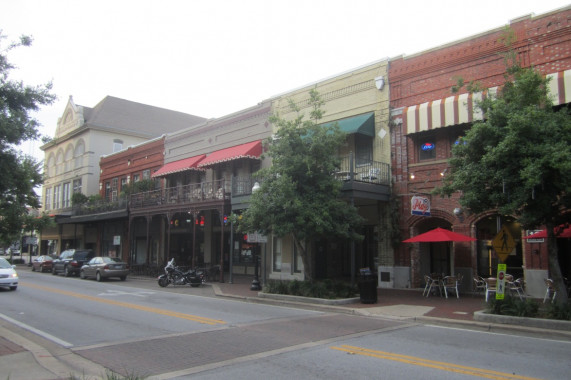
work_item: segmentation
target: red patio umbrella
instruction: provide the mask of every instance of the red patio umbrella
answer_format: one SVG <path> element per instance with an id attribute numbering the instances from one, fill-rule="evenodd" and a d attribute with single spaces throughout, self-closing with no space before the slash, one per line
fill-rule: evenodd
<path id="1" fill-rule="evenodd" d="M 525 239 L 536 239 L 547 238 L 547 230 L 545 229 L 541 231 L 524 237 L 522 238 Z M 554 234 L 556 238 L 571 238 L 571 226 L 570 226 L 566 228 L 561 232 L 562 233 L 556 234 L 557 227 L 554 231 Z M 561 228 L 562 226 L 558 227 Z"/>
<path id="2" fill-rule="evenodd" d="M 461 234 L 457 233 L 441 228 L 437 228 L 427 232 L 405 240 L 402 242 L 409 243 L 434 242 L 466 242 L 473 241 L 477 240 L 477 239 Z"/>

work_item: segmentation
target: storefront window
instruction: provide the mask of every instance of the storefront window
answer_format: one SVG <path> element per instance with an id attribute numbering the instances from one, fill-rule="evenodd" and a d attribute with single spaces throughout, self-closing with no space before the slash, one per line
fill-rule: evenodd
<path id="1" fill-rule="evenodd" d="M 298 250 L 296 245 L 294 243 L 294 250 L 293 248 L 294 256 L 294 272 L 299 273 L 303 270 L 303 262 L 302 257 Z"/>
<path id="2" fill-rule="evenodd" d="M 282 239 L 277 237 L 274 237 L 273 242 L 273 270 L 278 272 L 281 271 L 282 263 Z"/>

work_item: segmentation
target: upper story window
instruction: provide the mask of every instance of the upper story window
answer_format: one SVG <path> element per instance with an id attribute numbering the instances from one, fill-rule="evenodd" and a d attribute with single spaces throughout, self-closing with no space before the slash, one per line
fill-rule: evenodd
<path id="1" fill-rule="evenodd" d="M 75 179 L 73 182 L 73 192 L 76 193 L 81 193 L 82 189 L 82 179 Z"/>
<path id="2" fill-rule="evenodd" d="M 44 208 L 45 210 L 49 210 L 51 209 L 52 193 L 52 189 L 50 188 L 46 188 L 45 193 L 44 204 Z"/>
<path id="3" fill-rule="evenodd" d="M 418 147 L 418 153 L 419 161 L 434 159 L 436 158 L 436 144 L 434 140 L 421 140 Z"/>
<path id="4" fill-rule="evenodd" d="M 144 170 L 142 173 L 142 178 L 145 180 L 152 178 L 150 176 L 150 170 Z"/>
<path id="5" fill-rule="evenodd" d="M 75 169 L 81 168 L 83 165 L 83 156 L 85 153 L 85 145 L 82 139 L 78 141 L 75 148 L 74 154 L 75 164 L 74 162 Z"/>
<path id="6" fill-rule="evenodd" d="M 355 134 L 355 159 L 356 165 L 367 165 L 371 164 L 373 157 L 373 149 L 372 138 L 358 134 Z"/>
<path id="7" fill-rule="evenodd" d="M 119 139 L 114 139 L 113 142 L 113 151 L 114 153 L 122 150 L 123 148 L 123 141 Z"/>

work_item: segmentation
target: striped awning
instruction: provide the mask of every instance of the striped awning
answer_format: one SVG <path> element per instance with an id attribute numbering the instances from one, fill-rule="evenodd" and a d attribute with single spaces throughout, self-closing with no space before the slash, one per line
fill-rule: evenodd
<path id="1" fill-rule="evenodd" d="M 213 152 L 198 164 L 198 168 L 203 168 L 229 161 L 240 159 L 242 158 L 259 159 L 262 153 L 262 140 L 251 142 Z"/>
<path id="2" fill-rule="evenodd" d="M 428 131 L 443 127 L 468 123 L 478 120 L 482 120 L 483 116 L 481 112 L 476 106 L 476 102 L 491 94 L 496 94 L 498 87 L 493 87 L 486 91 L 472 94 L 461 94 L 416 105 L 404 108 L 403 113 L 403 122 L 406 134 Z M 571 70 L 546 75 L 551 78 L 549 85 L 549 92 L 555 105 L 565 104 L 571 102 Z"/>
<path id="3" fill-rule="evenodd" d="M 201 170 L 196 166 L 207 156 L 204 154 L 184 159 L 168 163 L 152 174 L 152 177 L 156 177 L 165 176 L 171 174 L 188 170 Z"/>

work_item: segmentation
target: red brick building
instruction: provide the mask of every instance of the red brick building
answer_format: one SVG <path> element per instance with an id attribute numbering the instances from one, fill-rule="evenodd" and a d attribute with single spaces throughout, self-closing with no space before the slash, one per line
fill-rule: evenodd
<path id="1" fill-rule="evenodd" d="M 502 40 L 506 34 L 505 27 L 500 28 L 413 55 L 391 59 L 389 69 L 391 116 L 391 148 L 394 189 L 399 198 L 401 207 L 400 224 L 403 240 L 438 227 L 449 229 L 479 239 L 472 243 L 437 243 L 403 244 L 395 251 L 394 262 L 383 265 L 409 269 L 410 285 L 415 288 L 422 284 L 424 274 L 434 272 L 448 274 L 463 273 L 463 289 L 471 289 L 473 275 L 494 276 L 498 260 L 491 243 L 502 227 L 507 227 L 516 245 L 507 259 L 508 271 L 518 277 L 525 276 L 530 294 L 539 296 L 544 291 L 543 278 L 548 276 L 546 251 L 542 250 L 542 265 L 538 265 L 538 258 L 532 258 L 529 247 L 521 238 L 524 233 L 511 215 L 497 215 L 494 209 L 479 215 L 467 215 L 457 201 L 458 197 L 442 198 L 429 194 L 446 174 L 452 146 L 480 116 L 473 102 L 482 94 L 468 94 L 465 88 L 453 96 L 451 89 L 457 82 L 457 78 L 479 82 L 483 87 L 492 90 L 504 82 L 505 65 L 503 55 L 508 49 Z M 571 94 L 571 6 L 539 16 L 528 16 L 510 21 L 509 26 L 515 39 L 511 46 L 523 67 L 533 67 L 541 73 L 552 77 L 550 91 L 557 105 L 569 103 Z M 411 215 L 411 197 L 428 199 L 431 209 L 430 216 Z"/>

